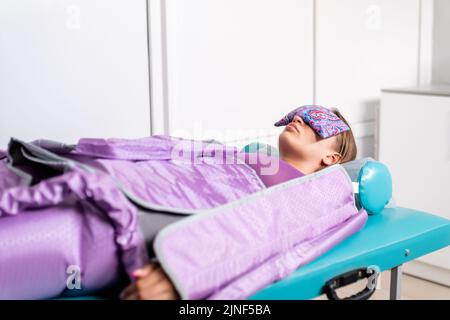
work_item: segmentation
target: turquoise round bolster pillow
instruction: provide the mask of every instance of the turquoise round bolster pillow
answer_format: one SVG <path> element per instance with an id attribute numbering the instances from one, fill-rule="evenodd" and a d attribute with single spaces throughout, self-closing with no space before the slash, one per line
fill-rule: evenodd
<path id="1" fill-rule="evenodd" d="M 345 168 L 354 184 L 356 203 L 359 208 L 363 208 L 370 214 L 378 214 L 386 207 L 391 200 L 392 196 L 392 178 L 388 168 L 382 163 L 370 158 L 365 158 L 363 159 L 355 160 L 341 165 Z"/>

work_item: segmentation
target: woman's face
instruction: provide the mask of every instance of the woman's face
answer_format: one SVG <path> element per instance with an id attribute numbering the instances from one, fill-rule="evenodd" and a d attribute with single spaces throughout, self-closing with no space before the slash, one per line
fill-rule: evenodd
<path id="1" fill-rule="evenodd" d="M 297 161 L 309 162 L 319 169 L 324 165 L 331 165 L 334 160 L 328 157 L 337 154 L 334 148 L 337 141 L 335 136 L 325 139 L 321 138 L 311 127 L 304 122 L 302 118 L 296 115 L 290 124 L 286 126 L 284 130 L 279 137 L 279 150 L 282 157 Z"/>

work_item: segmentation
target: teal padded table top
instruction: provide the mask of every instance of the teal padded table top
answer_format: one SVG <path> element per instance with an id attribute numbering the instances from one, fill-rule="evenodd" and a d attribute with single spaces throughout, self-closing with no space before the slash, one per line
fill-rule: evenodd
<path id="1" fill-rule="evenodd" d="M 300 268 L 289 276 L 265 288 L 254 295 L 249 299 L 310 299 L 322 295 L 322 289 L 325 283 L 336 276 L 355 269 L 376 265 L 383 271 L 391 269 L 422 256 L 450 245 L 450 221 L 430 214 L 410 209 L 397 207 L 386 209 L 378 215 L 369 216 L 368 220 L 363 229 L 345 240 L 319 258 Z"/>

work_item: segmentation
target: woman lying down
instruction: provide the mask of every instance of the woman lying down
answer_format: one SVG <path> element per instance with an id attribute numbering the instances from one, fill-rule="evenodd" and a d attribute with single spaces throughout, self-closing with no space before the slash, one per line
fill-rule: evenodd
<path id="1" fill-rule="evenodd" d="M 310 174 L 335 164 L 348 162 L 356 159 L 357 149 L 352 132 L 347 122 L 338 110 L 331 110 L 318 106 L 303 106 L 291 112 L 281 120 L 274 125 L 279 126 L 285 126 L 284 131 L 280 134 L 278 142 L 280 162 L 283 166 L 280 171 L 270 175 L 260 176 L 266 185 L 271 185 L 304 175 Z M 133 274 L 135 281 L 124 290 L 121 295 L 121 299 L 178 299 L 179 295 L 170 279 L 159 264 L 148 264 L 142 268 L 137 270 Z M 294 170 L 296 173 L 286 175 L 286 170 Z"/>
<path id="2" fill-rule="evenodd" d="M 332 165 L 355 160 L 356 146 L 350 127 L 340 113 L 318 106 L 303 106 L 292 111 L 274 125 L 286 127 L 279 137 L 279 157 L 258 153 L 240 152 L 235 148 L 211 141 L 196 141 L 166 136 L 153 136 L 140 139 L 81 139 L 73 146 L 46 140 L 39 140 L 29 143 L 12 138 L 6 154 L 0 156 L 0 299 L 41 299 L 64 295 L 82 295 L 113 287 L 124 274 L 134 281 L 121 292 L 124 299 L 243 299 L 272 283 L 285 277 L 302 265 L 316 258 L 362 227 L 366 217 L 356 206 L 351 183 L 344 168 Z M 75 284 L 65 283 L 71 270 Z"/>

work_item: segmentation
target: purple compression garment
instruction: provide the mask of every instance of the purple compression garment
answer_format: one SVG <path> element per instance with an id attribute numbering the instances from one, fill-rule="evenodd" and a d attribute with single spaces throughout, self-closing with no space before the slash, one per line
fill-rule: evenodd
<path id="1" fill-rule="evenodd" d="M 213 143 L 207 143 L 164 136 L 154 136 L 137 140 L 111 139 L 81 139 L 73 154 L 94 157 L 96 163 L 102 167 L 105 171 L 119 181 L 124 191 L 141 205 L 162 210 L 171 210 L 176 209 L 177 212 L 194 213 L 200 209 L 212 208 L 240 198 L 245 195 L 261 190 L 265 187 L 255 172 L 248 166 L 238 160 L 238 153 L 236 148 Z M 229 162 L 224 163 L 225 157 Z"/>
<path id="2" fill-rule="evenodd" d="M 157 136 L 136 140 L 120 140 L 82 139 L 75 150 L 61 144 L 42 141 L 33 145 L 17 142 L 11 144 L 10 152 L 21 151 L 26 159 L 38 159 L 37 164 L 47 161 L 49 166 L 70 168 L 69 172 L 40 181 L 31 187 L 26 175 L 33 176 L 33 169 L 19 175 L 17 168 L 13 169 L 0 159 L 0 223 L 2 230 L 10 230 L 0 234 L 0 251 L 9 253 L 0 255 L 0 298 L 47 298 L 61 293 L 65 290 L 66 269 L 71 265 L 79 266 L 83 274 L 83 288 L 89 291 L 104 286 L 118 276 L 117 263 L 108 265 L 108 259 L 92 259 L 99 247 L 86 245 L 97 241 L 105 246 L 103 253 L 114 253 L 114 258 L 120 257 L 124 269 L 130 273 L 147 261 L 142 238 L 137 225 L 137 208 L 126 198 L 121 190 L 127 189 L 128 195 L 145 205 L 185 213 L 194 213 L 200 209 L 214 207 L 235 200 L 265 187 L 253 170 L 243 163 L 221 164 L 219 157 L 226 153 L 236 156 L 236 148 L 224 150 L 221 146 L 210 144 L 200 144 L 205 148 L 191 149 L 188 141 L 162 136 Z M 58 153 L 65 158 L 79 160 L 99 170 L 94 172 L 83 170 L 83 166 L 73 166 L 72 160 L 60 163 L 55 160 Z M 101 230 L 111 228 L 114 242 L 105 242 Z M 65 222 L 73 227 L 55 228 L 62 216 L 69 218 L 72 214 L 73 218 Z M 192 158 L 188 160 L 178 157 L 173 159 L 175 147 Z M 46 276 L 40 277 L 41 270 L 49 270 L 54 276 L 54 281 L 47 281 Z M 20 222 L 32 215 L 26 229 L 20 229 Z M 48 247 L 52 239 L 66 239 Z M 27 256 L 33 257 L 33 264 L 29 263 Z M 74 230 L 72 234 L 66 235 L 68 229 Z M 32 169 L 35 162 L 26 164 Z M 48 149 L 37 147 L 47 145 Z"/>
<path id="3" fill-rule="evenodd" d="M 84 202 L 69 199 L 59 204 L 45 208 L 28 210 L 19 215 L 0 218 L 0 299 L 33 299 L 52 298 L 63 293 L 87 294 L 114 285 L 121 274 L 120 253 L 115 244 L 114 230 L 105 216 L 94 207 Z M 71 266 L 82 271 L 80 283 L 81 287 L 71 290 L 65 285 L 68 278 L 67 271 L 71 272 Z"/>
<path id="4" fill-rule="evenodd" d="M 82 280 L 80 294 L 111 285 L 119 276 L 119 260 L 123 269 L 130 272 L 146 263 L 147 258 L 141 234 L 138 227 L 136 209 L 117 188 L 108 176 L 83 172 L 77 170 L 52 178 L 31 187 L 20 186 L 8 188 L 0 193 L 0 285 L 0 298 L 34 299 L 52 297 L 60 294 L 66 290 L 67 271 L 72 265 L 80 270 Z"/>
<path id="5" fill-rule="evenodd" d="M 155 243 L 155 251 L 164 269 L 174 283 L 181 296 L 188 299 L 243 299 L 267 285 L 288 275 L 298 267 L 317 257 L 346 237 L 360 229 L 368 217 L 364 210 L 358 211 L 354 201 L 352 185 L 344 168 L 340 166 L 333 166 L 317 173 L 274 186 L 243 198 L 234 202 L 185 219 L 167 227 L 158 234 Z"/>
<path id="6" fill-rule="evenodd" d="M 200 143 L 201 148 L 195 149 L 186 147 L 191 141 L 161 136 L 134 140 L 112 139 L 82 139 L 75 149 L 39 141 L 34 144 L 65 158 L 81 162 L 99 170 L 95 172 L 87 172 L 72 163 L 62 163 L 69 172 L 40 182 L 32 187 L 26 185 L 26 179 L 19 177 L 0 161 L 0 172 L 6 173 L 0 177 L 0 217 L 0 226 L 12 238 L 0 237 L 0 251 L 5 250 L 9 255 L 0 256 L 0 294 L 7 298 L 44 298 L 61 293 L 66 286 L 67 266 L 81 264 L 83 275 L 82 286 L 89 291 L 111 283 L 118 275 L 117 257 L 127 272 L 145 263 L 146 258 L 142 248 L 143 244 L 136 222 L 137 209 L 129 200 L 151 209 L 161 209 L 186 214 L 199 213 L 203 218 L 207 209 L 215 210 L 239 201 L 266 188 L 261 181 L 269 186 L 290 179 L 281 175 L 271 182 L 261 175 L 261 180 L 251 167 L 238 161 L 231 164 L 224 164 L 219 161 L 225 154 L 238 155 L 235 148 L 224 148 L 220 145 Z M 315 237 L 305 237 L 303 244 L 304 255 L 292 265 L 285 265 L 287 271 L 315 257 L 361 227 L 362 217 L 355 223 L 353 207 L 348 203 L 348 210 L 314 231 Z M 221 289 L 210 292 L 202 297 L 234 296 L 229 293 L 236 290 L 227 279 L 239 270 L 235 269 L 215 279 Z M 18 229 L 28 215 L 34 215 L 34 221 L 42 219 L 42 223 L 29 221 L 26 235 Z M 39 277 L 40 271 L 30 280 L 33 270 L 43 270 L 47 267 L 52 272 L 54 281 L 48 280 L 49 273 Z M 103 252 L 111 258 L 92 259 L 93 256 L 101 256 L 100 248 L 88 244 L 98 242 L 104 246 Z M 267 216 L 286 208 L 267 207 L 266 203 L 263 210 Z M 60 224 L 60 212 L 64 212 L 65 220 L 72 227 L 54 228 Z M 28 145 L 21 145 L 35 157 L 40 158 L 39 151 Z M 50 246 L 47 234 L 61 240 L 59 245 Z M 252 285 L 261 287 L 270 282 L 268 278 L 263 278 Z M 243 297 L 255 291 L 249 287 L 235 297 Z M 309 199 L 308 189 L 301 187 L 302 198 Z M 227 247 L 229 238 L 220 236 L 223 246 Z M 32 266 L 24 259 L 27 255 L 34 257 Z M 25 241 L 31 234 L 38 240 L 33 243 Z M 259 263 L 252 266 L 256 273 L 264 264 Z M 16 275 L 14 285 L 8 277 L 9 273 Z M 315 249 L 306 243 L 323 243 Z M 189 249 L 202 249 L 200 242 Z M 289 202 L 280 193 L 278 201 Z M 261 226 L 269 227 L 271 222 L 267 219 Z M 77 230 L 74 234 L 67 235 L 67 229 Z M 292 171 L 292 179 L 302 173 Z M 174 151 L 181 151 L 182 157 L 178 154 L 174 160 Z M 50 161 L 49 165 L 61 165 L 56 161 Z M 187 284 L 193 280 L 188 277 L 183 280 Z M 278 267 L 288 261 L 277 261 Z M 272 247 L 273 253 L 282 248 Z M 241 269 L 239 275 L 245 280 Z M 165 258 L 172 255 L 164 252 Z M 198 270 L 200 275 L 206 270 Z"/>

